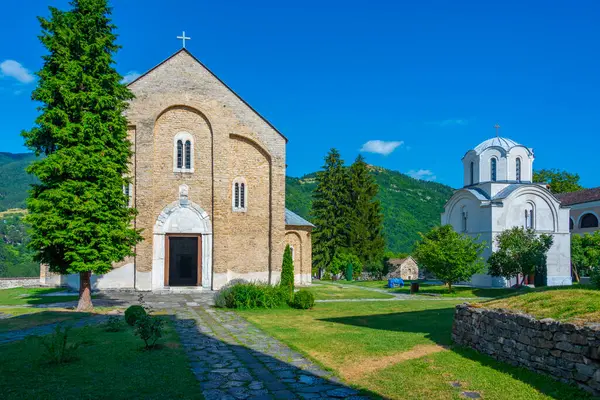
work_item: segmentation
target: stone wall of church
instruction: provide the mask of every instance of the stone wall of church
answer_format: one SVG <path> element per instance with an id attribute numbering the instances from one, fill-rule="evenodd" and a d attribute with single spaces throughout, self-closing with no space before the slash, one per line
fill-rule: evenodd
<path id="1" fill-rule="evenodd" d="M 154 226 L 163 208 L 179 198 L 179 186 L 184 183 L 189 186 L 189 199 L 208 213 L 213 227 L 213 288 L 217 289 L 232 278 L 269 279 L 269 267 L 273 275 L 278 276 L 281 266 L 284 235 L 285 185 L 285 152 L 286 140 L 272 127 L 187 52 L 181 51 L 129 86 L 136 96 L 125 114 L 135 134 L 135 205 L 139 213 L 136 220 L 136 227 L 143 230 L 144 241 L 137 246 L 136 267 L 137 272 L 136 289 L 147 290 L 153 287 L 151 269 L 161 267 L 152 263 L 162 259 L 153 243 Z M 183 131 L 194 136 L 194 173 L 173 173 L 174 135 Z M 248 184 L 248 213 L 236 213 L 232 211 L 232 180 L 237 176 L 245 177 Z"/>
<path id="2" fill-rule="evenodd" d="M 290 245 L 293 249 L 293 257 L 294 267 L 295 283 L 299 285 L 306 285 L 311 283 L 312 271 L 312 242 L 311 235 L 312 227 L 306 226 L 286 226 L 286 231 L 284 245 Z"/>

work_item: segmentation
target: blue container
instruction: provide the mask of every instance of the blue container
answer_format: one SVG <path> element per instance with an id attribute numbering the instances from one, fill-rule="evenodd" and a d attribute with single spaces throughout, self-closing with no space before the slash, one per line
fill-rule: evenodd
<path id="1" fill-rule="evenodd" d="M 388 288 L 403 287 L 404 287 L 404 283 L 403 279 L 399 278 L 390 278 L 392 279 L 388 279 Z"/>

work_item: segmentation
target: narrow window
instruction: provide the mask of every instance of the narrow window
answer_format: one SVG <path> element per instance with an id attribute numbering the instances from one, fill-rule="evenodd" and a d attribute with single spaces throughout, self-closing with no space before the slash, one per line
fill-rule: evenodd
<path id="1" fill-rule="evenodd" d="M 467 229 L 468 215 L 466 211 L 463 211 L 462 214 L 462 232 L 467 232 Z"/>
<path id="2" fill-rule="evenodd" d="M 295 259 L 294 247 L 292 246 L 290 246 L 291 256 L 293 262 Z"/>
<path id="3" fill-rule="evenodd" d="M 497 173 L 496 175 L 497 169 L 497 162 L 495 158 L 492 158 L 491 161 L 491 181 L 493 181 L 495 182 L 497 178 Z"/>
<path id="4" fill-rule="evenodd" d="M 245 185 L 246 184 L 242 183 L 240 185 L 240 208 L 244 209 L 245 207 Z"/>
<path id="5" fill-rule="evenodd" d="M 473 185 L 474 183 L 474 162 L 471 162 L 470 165 L 470 184 Z"/>
<path id="6" fill-rule="evenodd" d="M 520 182 L 521 180 L 521 160 L 522 159 L 518 158 L 516 160 L 516 180 Z"/>
<path id="7" fill-rule="evenodd" d="M 240 207 L 240 192 L 239 183 L 236 182 L 234 185 L 234 207 L 235 209 L 239 209 Z"/>
<path id="8" fill-rule="evenodd" d="M 190 142 L 189 140 L 185 142 L 185 168 L 187 169 L 191 169 L 191 140 Z"/>
<path id="9" fill-rule="evenodd" d="M 571 232 L 574 228 L 574 223 L 572 218 L 570 218 L 569 223 L 569 229 Z"/>
<path id="10" fill-rule="evenodd" d="M 177 143 L 177 168 L 183 168 L 183 144 L 181 140 L 178 140 Z"/>
<path id="11" fill-rule="evenodd" d="M 535 229 L 534 213 L 533 209 L 534 208 L 530 209 L 529 214 L 530 227 L 531 229 Z"/>

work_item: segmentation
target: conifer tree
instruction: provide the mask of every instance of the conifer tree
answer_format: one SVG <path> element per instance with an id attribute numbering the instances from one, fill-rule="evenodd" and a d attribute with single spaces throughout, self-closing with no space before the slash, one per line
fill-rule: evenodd
<path id="1" fill-rule="evenodd" d="M 349 169 L 349 226 L 349 248 L 361 261 L 363 265 L 370 265 L 374 263 L 381 263 L 385 248 L 385 242 L 383 234 L 383 216 L 380 202 L 377 198 L 379 187 L 371 174 L 363 157 L 359 155 Z"/>
<path id="2" fill-rule="evenodd" d="M 288 243 L 284 251 L 282 267 L 280 285 L 283 287 L 289 288 L 290 294 L 290 300 L 293 296 L 294 286 L 294 268 L 292 254 L 290 247 Z"/>
<path id="3" fill-rule="evenodd" d="M 39 18 L 42 30 L 41 41 L 49 53 L 43 57 L 44 67 L 37 73 L 39 81 L 31 99 L 40 103 L 40 114 L 33 129 L 23 134 L 27 146 L 39 156 L 45 156 L 32 163 L 28 170 L 40 180 L 33 186 L 28 203 L 27 221 L 32 227 L 31 247 L 37 252 L 36 260 L 49 266 L 50 271 L 62 274 L 80 273 L 79 311 L 92 309 L 90 279 L 91 273 L 103 274 L 111 270 L 112 264 L 132 255 L 134 246 L 142 238 L 131 224 L 136 211 L 128 206 L 128 199 L 123 190 L 128 183 L 128 163 L 132 154 L 131 145 L 127 138 L 127 122 L 123 112 L 134 95 L 121 83 L 122 77 L 115 71 L 113 56 L 117 50 L 115 28 L 110 19 L 111 11 L 106 0 L 73 0 L 67 12 L 50 7 L 51 18 Z"/>
<path id="4" fill-rule="evenodd" d="M 313 193 L 313 204 L 312 208 L 313 222 L 316 227 L 312 233 L 313 255 L 313 268 L 315 272 L 325 270 L 332 261 L 336 253 L 348 245 L 348 229 L 349 225 L 347 208 L 348 196 L 348 176 L 338 150 L 332 148 L 325 158 L 325 164 L 317 174 L 317 185 Z"/>

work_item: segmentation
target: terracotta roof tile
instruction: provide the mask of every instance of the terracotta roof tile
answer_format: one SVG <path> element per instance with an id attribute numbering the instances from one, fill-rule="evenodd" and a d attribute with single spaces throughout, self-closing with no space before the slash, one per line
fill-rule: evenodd
<path id="1" fill-rule="evenodd" d="M 600 187 L 596 187 L 598 188 L 587 189 L 575 192 L 567 193 L 556 194 L 555 196 L 561 201 L 561 204 L 567 206 L 577 204 L 590 202 L 595 201 L 600 201 Z"/>

